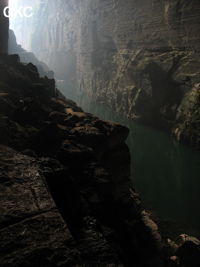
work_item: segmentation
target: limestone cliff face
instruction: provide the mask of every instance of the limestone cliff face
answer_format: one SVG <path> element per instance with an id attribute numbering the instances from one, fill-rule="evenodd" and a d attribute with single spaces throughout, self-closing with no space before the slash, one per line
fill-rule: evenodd
<path id="1" fill-rule="evenodd" d="M 4 53 L 7 52 L 8 46 L 8 34 L 9 20 L 4 16 L 3 11 L 6 6 L 8 6 L 8 0 L 1 0 L 0 3 L 0 53 Z"/>
<path id="2" fill-rule="evenodd" d="M 151 220 L 149 215 L 142 207 L 140 199 L 132 187 L 130 177 L 130 157 L 128 148 L 125 142 L 129 132 L 128 128 L 113 122 L 102 121 L 92 114 L 86 113 L 72 101 L 65 98 L 55 89 L 55 83 L 53 79 L 41 78 L 36 67 L 32 64 L 20 64 L 18 55 L 0 55 L 0 203 L 1 207 L 0 226 L 0 261 L 2 267 L 7 266 L 13 267 L 28 266 L 48 267 L 53 266 L 136 266 L 145 267 L 150 266 L 159 267 L 164 265 L 163 246 L 157 225 Z"/>
<path id="3" fill-rule="evenodd" d="M 33 34 L 31 38 L 31 50 L 54 70 L 58 77 L 64 84 L 67 93 L 76 89 L 76 94 L 89 96 L 97 101 L 105 104 L 115 110 L 125 114 L 131 118 L 137 118 L 144 122 L 173 132 L 177 138 L 199 148 L 199 131 L 194 131 L 194 126 L 190 125 L 189 130 L 187 126 L 190 122 L 190 117 L 198 117 L 194 120 L 199 121 L 199 112 L 195 107 L 199 105 L 199 88 L 190 101 L 190 112 L 183 111 L 188 100 L 187 96 L 198 88 L 200 82 L 199 67 L 200 35 L 199 31 L 200 21 L 200 0 L 150 0 L 125 0 L 110 0 L 58 1 L 48 0 L 45 5 L 43 4 L 38 15 L 40 19 L 33 23 Z"/>

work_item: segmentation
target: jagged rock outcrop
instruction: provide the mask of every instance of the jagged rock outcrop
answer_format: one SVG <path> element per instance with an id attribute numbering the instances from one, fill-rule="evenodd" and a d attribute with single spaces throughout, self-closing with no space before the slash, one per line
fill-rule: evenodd
<path id="1" fill-rule="evenodd" d="M 150 219 L 150 215 L 143 209 L 139 197 L 132 188 L 129 177 L 129 152 L 125 143 L 128 133 L 128 129 L 118 124 L 99 120 L 96 116 L 86 113 L 72 101 L 65 99 L 55 87 L 55 81 L 46 77 L 41 78 L 36 67 L 32 64 L 21 64 L 17 55 L 8 56 L 4 55 L 0 57 L 0 190 L 1 213 L 0 222 L 0 261 L 2 266 L 117 266 L 155 267 L 170 266 L 199 266 L 199 239 L 184 236 L 175 243 L 169 240 L 168 245 L 162 243 L 156 224 Z M 194 85 L 194 90 L 189 92 L 190 104 L 183 102 L 183 108 L 179 107 L 179 114 L 180 125 L 188 115 L 185 110 L 190 111 L 191 118 L 196 114 L 198 86 Z M 180 132 L 176 127 L 175 131 L 182 139 L 185 134 L 185 128 Z M 193 121 L 190 120 L 186 126 L 190 123 L 189 139 L 193 132 Z M 151 68 L 146 67 L 145 71 L 152 75 Z M 160 76 L 166 78 L 166 74 L 159 72 Z M 89 8 L 87 1 L 84 8 Z M 179 61 L 176 57 L 173 64 Z M 198 125 L 198 117 L 194 122 Z M 63 4 L 62 0 L 56 3 Z M 174 82 L 170 79 L 169 85 Z"/>
<path id="2" fill-rule="evenodd" d="M 33 36 L 26 32 L 27 37 L 24 44 L 26 46 L 28 37 L 29 48 L 53 70 L 68 94 L 72 94 L 75 89 L 77 94 L 90 96 L 92 99 L 109 106 L 109 107 L 134 119 L 138 119 L 143 122 L 166 130 L 173 133 L 179 140 L 195 147 L 199 148 L 199 124 L 199 93 L 195 93 L 200 83 L 200 63 L 199 59 L 200 43 L 199 25 L 200 19 L 200 2 L 196 0 L 165 0 L 155 1 L 111 0 L 57 1 L 49 0 L 42 5 L 38 15 L 39 22 L 33 21 L 32 26 Z M 38 28 L 38 23 L 43 26 Z M 187 112 L 183 110 L 188 107 Z"/>
<path id="3" fill-rule="evenodd" d="M 8 54 L 12 55 L 13 54 L 18 54 L 20 58 L 20 61 L 24 63 L 31 63 L 38 67 L 37 68 L 39 73 L 42 77 L 46 76 L 51 79 L 54 78 L 54 74 L 53 71 L 50 70 L 46 64 L 38 60 L 35 55 L 31 52 L 29 52 L 22 48 L 21 45 L 17 44 L 15 33 L 10 28 L 9 32 L 8 47 Z"/>
<path id="4" fill-rule="evenodd" d="M 130 161 L 129 151 L 125 143 L 128 133 L 128 128 L 115 123 L 102 121 L 90 114 L 85 113 L 72 101 L 68 100 L 61 96 L 57 97 L 54 80 L 40 77 L 36 68 L 33 64 L 21 64 L 17 55 L 9 56 L 5 55 L 0 57 L 0 143 L 0 178 L 1 196 L 0 245 L 1 249 L 0 258 L 2 266 L 66 266 L 105 266 L 109 265 L 120 266 L 162 266 L 163 259 L 161 238 L 155 224 L 142 208 L 139 197 L 132 188 L 129 177 Z"/>
<path id="5" fill-rule="evenodd" d="M 116 123 L 99 120 L 96 116 L 86 113 L 72 101 L 65 98 L 56 90 L 54 80 L 40 77 L 36 67 L 32 64 L 20 64 L 18 55 L 0 55 L 0 62 L 0 201 L 1 205 L 0 228 L 0 258 L 1 266 L 36 266 L 40 267 L 53 266 L 113 266 L 164 267 L 175 266 L 198 267 L 200 259 L 199 240 L 193 237 L 182 235 L 176 242 L 169 240 L 162 242 L 157 226 L 152 220 L 150 214 L 143 209 L 140 199 L 133 189 L 129 178 L 130 162 L 130 155 L 125 141 L 129 132 L 127 128 Z"/>

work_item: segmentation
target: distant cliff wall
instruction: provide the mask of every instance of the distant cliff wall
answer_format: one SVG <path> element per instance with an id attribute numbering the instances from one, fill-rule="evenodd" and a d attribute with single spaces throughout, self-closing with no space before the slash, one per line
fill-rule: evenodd
<path id="1" fill-rule="evenodd" d="M 50 68 L 54 70 L 57 77 L 63 84 L 69 97 L 75 90 L 76 95 L 90 96 L 93 100 L 107 105 L 114 110 L 124 114 L 131 118 L 135 118 L 145 123 L 173 132 L 178 139 L 195 147 L 200 147 L 199 134 L 200 130 L 199 121 L 200 113 L 199 106 L 200 62 L 199 58 L 200 44 L 200 0 L 188 0 L 128 0 L 124 1 L 120 0 L 81 0 L 58 1 L 48 0 L 41 7 L 32 24 L 32 34 L 27 33 L 26 37 L 30 39 L 31 49 L 40 59 L 48 64 Z"/>
<path id="2" fill-rule="evenodd" d="M 3 13 L 4 8 L 7 6 L 8 6 L 8 0 L 1 0 L 0 3 L 0 53 L 4 53 L 7 52 L 8 46 L 8 34 L 9 22 L 8 18 L 5 17 Z"/>

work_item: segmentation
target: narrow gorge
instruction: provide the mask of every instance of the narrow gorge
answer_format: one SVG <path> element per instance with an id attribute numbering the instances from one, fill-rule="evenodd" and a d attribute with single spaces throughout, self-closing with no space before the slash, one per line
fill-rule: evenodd
<path id="1" fill-rule="evenodd" d="M 187 1 L 183 0 L 126 0 L 44 0 L 0 0 L 0 204 L 0 267 L 10 267 L 107 266 L 134 267 L 200 267 L 200 213 L 198 208 L 200 184 L 199 178 L 200 166 L 200 62 L 199 58 L 200 46 L 200 2 L 196 0 Z M 4 8 L 10 4 L 9 18 L 5 16 Z M 32 15 L 24 12 L 27 8 L 33 11 Z"/>
<path id="2" fill-rule="evenodd" d="M 199 102 L 199 66 L 200 37 L 199 28 L 200 5 L 198 0 L 187 1 L 183 0 L 154 0 L 150 1 L 126 0 L 126 4 L 121 0 L 89 0 L 81 1 L 77 0 L 59 1 L 48 0 L 46 1 L 34 1 L 37 6 L 33 20 L 20 21 L 14 29 L 20 43 L 24 48 L 33 52 L 38 58 L 46 63 L 54 71 L 62 89 L 71 97 L 77 97 L 87 96 L 98 103 L 102 103 L 109 107 L 113 110 L 149 125 L 163 129 L 174 134 L 178 140 L 199 149 L 199 121 L 200 117 Z"/>

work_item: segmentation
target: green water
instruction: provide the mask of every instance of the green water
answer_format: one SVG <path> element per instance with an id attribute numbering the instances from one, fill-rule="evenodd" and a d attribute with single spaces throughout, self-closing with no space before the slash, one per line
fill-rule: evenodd
<path id="1" fill-rule="evenodd" d="M 127 141 L 131 154 L 131 159 L 132 178 L 133 184 L 136 189 L 141 195 L 144 203 L 147 208 L 153 210 L 162 220 L 170 220 L 182 223 L 200 230 L 200 210 L 199 206 L 200 200 L 200 153 L 196 151 L 178 143 L 168 134 L 161 131 L 140 125 L 102 106 L 84 99 L 78 103 L 86 112 L 93 113 L 102 119 L 115 121 L 127 126 L 131 130 Z"/>

